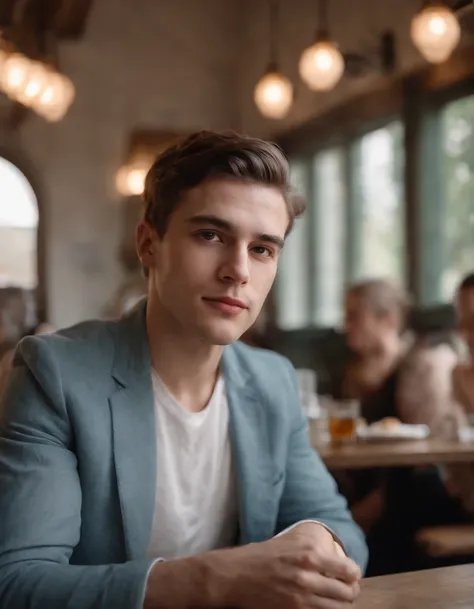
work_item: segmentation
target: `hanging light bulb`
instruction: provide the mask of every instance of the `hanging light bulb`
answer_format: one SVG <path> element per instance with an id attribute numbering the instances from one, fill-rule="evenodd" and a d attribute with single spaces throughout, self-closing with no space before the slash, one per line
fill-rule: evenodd
<path id="1" fill-rule="evenodd" d="M 299 72 L 302 79 L 311 90 L 316 91 L 328 91 L 334 88 L 342 77 L 345 65 L 343 57 L 337 47 L 331 40 L 329 33 L 329 27 L 328 4 L 327 0 L 319 0 L 318 7 L 318 31 L 315 43 L 303 51 L 299 63 Z"/>
<path id="2" fill-rule="evenodd" d="M 277 57 L 278 53 L 278 32 L 279 10 L 278 0 L 269 0 L 269 28 L 270 50 L 270 62 L 266 71 L 254 87 L 254 100 L 257 107 L 261 114 L 266 117 L 271 119 L 278 120 L 284 118 L 288 113 L 291 107 L 293 100 L 293 86 L 290 80 L 283 75 L 279 69 Z"/>
<path id="3" fill-rule="evenodd" d="M 301 78 L 312 91 L 328 91 L 334 88 L 341 78 L 344 72 L 344 60 L 342 55 L 333 42 L 323 39 L 319 39 L 316 43 L 304 50 L 299 63 L 299 70 Z"/>
<path id="4" fill-rule="evenodd" d="M 71 80 L 45 61 L 41 60 L 32 60 L 14 49 L 12 45 L 0 36 L 0 91 L 4 91 L 11 99 L 33 109 L 39 114 L 50 121 L 57 121 L 63 118 L 75 98 L 75 89 Z"/>
<path id="5" fill-rule="evenodd" d="M 447 6 L 441 3 L 434 3 L 425 7 L 414 16 L 411 25 L 411 35 L 413 42 L 425 59 L 432 63 L 441 63 L 447 60 L 458 44 L 460 40 L 461 32 L 459 23 L 453 11 Z"/>
<path id="6" fill-rule="evenodd" d="M 50 70 L 48 85 L 42 92 L 40 96 L 35 100 L 34 109 L 42 116 L 51 122 L 55 122 L 61 120 L 65 115 L 73 101 L 75 96 L 75 89 L 71 80 L 63 74 Z"/>
<path id="7" fill-rule="evenodd" d="M 20 53 L 12 53 L 5 61 L 3 67 L 2 80 L 1 84 L 6 94 L 10 97 L 14 99 L 23 91 L 28 81 L 32 62 L 26 57 Z"/>
<path id="8" fill-rule="evenodd" d="M 42 63 L 37 61 L 31 61 L 27 79 L 23 88 L 16 93 L 16 100 L 27 106 L 34 106 L 35 100 L 39 98 L 48 86 L 50 78 L 50 72 L 46 66 Z"/>
<path id="9" fill-rule="evenodd" d="M 57 75 L 60 85 L 60 97 L 56 104 L 51 105 L 50 104 L 44 117 L 51 122 L 56 122 L 60 120 L 64 117 L 73 101 L 75 96 L 75 89 L 71 80 L 63 74 L 59 74 Z"/>
<path id="10" fill-rule="evenodd" d="M 119 193 L 123 196 L 138 196 L 142 194 L 144 189 L 145 181 L 149 166 L 142 163 L 134 163 L 134 164 L 122 166 L 117 173 L 116 180 L 116 186 Z"/>
<path id="11" fill-rule="evenodd" d="M 293 99 L 293 87 L 290 81 L 275 68 L 271 68 L 258 82 L 255 87 L 254 94 L 254 100 L 260 112 L 265 116 L 272 119 L 282 119 L 287 115 L 291 106 Z"/>

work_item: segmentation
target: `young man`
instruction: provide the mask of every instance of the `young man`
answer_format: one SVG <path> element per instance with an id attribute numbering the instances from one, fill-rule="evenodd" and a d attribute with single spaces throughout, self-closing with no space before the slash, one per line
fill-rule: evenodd
<path id="1" fill-rule="evenodd" d="M 283 357 L 235 342 L 254 322 L 272 285 L 285 237 L 300 209 L 290 196 L 287 161 L 275 145 L 251 138 L 205 132 L 193 136 L 159 156 L 146 178 L 144 218 L 137 230 L 137 251 L 148 279 L 148 299 L 119 322 L 88 322 L 48 337 L 27 338 L 20 344 L 4 401 L 4 426 L 0 441 L 0 607 L 16 609 L 171 609 L 226 607 L 247 609 L 300 608 L 341 609 L 353 603 L 366 559 L 366 545 L 326 469 L 310 447 L 292 367 Z"/>

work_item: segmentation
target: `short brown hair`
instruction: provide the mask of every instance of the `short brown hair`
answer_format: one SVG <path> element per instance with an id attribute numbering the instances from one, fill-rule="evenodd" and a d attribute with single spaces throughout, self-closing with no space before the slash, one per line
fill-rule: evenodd
<path id="1" fill-rule="evenodd" d="M 406 324 L 411 305 L 411 300 L 405 289 L 398 284 L 385 279 L 376 279 L 364 280 L 349 287 L 347 294 L 363 299 L 374 313 L 378 316 L 389 315 L 395 313 L 398 317 L 401 329 L 405 329 Z"/>
<path id="2" fill-rule="evenodd" d="M 184 193 L 208 179 L 223 177 L 262 184 L 277 188 L 284 197 L 290 219 L 287 234 L 291 229 L 295 218 L 304 214 L 305 202 L 292 194 L 289 175 L 289 164 L 282 150 L 276 145 L 270 142 L 230 132 L 200 131 L 189 136 L 160 154 L 149 171 L 145 180 L 144 199 L 145 208 L 144 219 L 157 230 L 159 236 L 163 237 L 166 231 L 170 216 L 179 204 Z"/>

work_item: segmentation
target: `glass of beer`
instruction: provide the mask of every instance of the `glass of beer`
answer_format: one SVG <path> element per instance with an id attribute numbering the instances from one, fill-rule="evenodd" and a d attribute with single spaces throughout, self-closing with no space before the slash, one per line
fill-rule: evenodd
<path id="1" fill-rule="evenodd" d="M 332 444 L 338 444 L 352 441 L 356 439 L 357 423 L 360 411 L 360 406 L 358 400 L 343 400 L 339 401 L 333 401 L 330 405 L 328 413 L 329 423 L 329 432 Z"/>

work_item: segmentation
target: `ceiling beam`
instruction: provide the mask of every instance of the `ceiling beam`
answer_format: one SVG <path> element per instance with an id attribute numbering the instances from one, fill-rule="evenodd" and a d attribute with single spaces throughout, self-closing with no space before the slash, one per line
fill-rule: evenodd
<path id="1" fill-rule="evenodd" d="M 53 32 L 58 38 L 69 39 L 79 39 L 84 33 L 93 0 L 0 0 L 0 27 L 17 29 L 25 24 L 35 25 L 41 29 L 47 29 Z"/>

